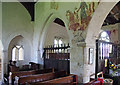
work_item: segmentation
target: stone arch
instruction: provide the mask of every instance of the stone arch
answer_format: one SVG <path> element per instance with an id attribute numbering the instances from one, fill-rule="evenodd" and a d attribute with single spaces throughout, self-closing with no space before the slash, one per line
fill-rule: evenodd
<path id="1" fill-rule="evenodd" d="M 9 49 L 10 44 L 11 46 L 11 42 L 15 42 L 14 41 L 15 40 L 19 38 L 20 42 L 23 38 L 23 40 L 22 44 L 24 45 L 28 44 L 29 47 L 30 45 L 30 54 L 31 52 L 31 46 L 30 41 L 26 38 L 28 37 L 23 36 L 25 35 L 19 34 L 15 36 L 9 41 L 8 49 L 7 47 L 8 51 Z M 9 53 L 7 54 L 9 55 Z M 17 43 L 15 43 L 15 44 L 16 44 Z M 8 56 L 8 57 L 9 57 L 10 56 Z"/>
<path id="2" fill-rule="evenodd" d="M 52 22 L 57 18 L 61 19 L 64 23 L 65 25 L 65 27 L 67 31 L 69 38 L 70 46 L 71 44 L 71 38 L 70 40 L 71 36 L 73 36 L 72 32 L 71 34 L 66 23 L 62 17 L 58 14 L 54 13 L 51 13 L 46 20 L 42 29 L 43 29 L 42 32 L 41 37 L 39 37 L 39 40 L 38 45 L 39 43 L 38 48 L 41 52 L 40 51 L 41 55 L 40 53 L 41 57 L 43 52 L 43 46 L 45 45 L 43 45 L 45 41 L 45 38 L 44 40 L 46 32 L 48 28 L 48 27 L 50 24 Z"/>
<path id="3" fill-rule="evenodd" d="M 85 56 L 87 57 L 84 57 L 84 63 L 86 64 L 86 68 L 83 69 L 86 70 L 88 69 L 89 72 L 91 72 L 95 73 L 95 69 L 96 61 L 95 62 L 96 58 L 96 39 L 98 39 L 99 35 L 100 34 L 102 30 L 101 28 L 104 21 L 107 16 L 114 6 L 116 5 L 119 0 L 117 0 L 117 2 L 100 2 L 94 13 L 90 22 L 87 28 L 87 32 L 85 41 L 86 43 L 86 52 L 87 52 Z M 87 63 L 88 62 L 89 54 L 88 52 L 89 48 L 94 48 L 94 52 L 93 56 L 94 54 L 93 60 L 93 64 L 89 66 Z M 84 82 L 89 81 L 91 73 L 84 73 L 84 78 L 83 80 Z"/>
<path id="4" fill-rule="evenodd" d="M 30 49 L 29 52 L 30 50 L 29 54 L 30 52 L 29 57 L 33 55 L 32 54 L 31 51 L 32 53 L 32 48 L 31 50 L 32 46 L 31 40 L 29 40 L 30 38 L 29 39 L 29 34 L 26 32 L 20 31 L 16 31 L 14 32 L 7 38 L 5 43 L 3 44 L 4 46 L 4 53 L 5 57 L 4 60 L 6 61 L 3 62 L 4 64 L 3 68 L 4 66 L 4 73 L 7 73 L 7 66 L 9 58 L 8 60 L 9 56 L 8 55 L 8 50 L 10 43 L 12 40 L 13 39 L 18 36 L 20 36 L 21 35 L 24 39 L 26 43 L 27 41 L 27 46 L 28 44 L 27 48 L 29 46 Z M 24 61 L 21 62 L 19 63 L 22 64 L 22 62 L 25 64 L 25 62 Z M 28 63 L 27 61 L 26 64 L 27 63 Z M 26 34 L 27 34 L 27 35 L 26 36 Z M 29 58 L 29 59 L 30 59 L 31 58 Z"/>
<path id="5" fill-rule="evenodd" d="M 95 11 L 95 12 L 88 26 L 88 29 L 86 37 L 86 43 L 90 43 L 93 42 L 94 44 L 93 38 L 95 40 L 99 35 L 102 25 L 105 19 L 114 6 L 118 3 L 119 0 L 115 1 L 117 2 L 100 2 L 100 3 Z"/>
<path id="6" fill-rule="evenodd" d="M 27 32 L 19 31 L 14 31 L 16 32 L 12 32 L 14 33 L 10 35 L 7 40 L 5 46 L 6 44 L 5 48 L 8 49 L 9 45 L 11 40 L 17 36 L 19 36 L 20 35 L 24 37 L 27 42 L 28 40 L 28 44 L 29 44 L 31 48 L 32 46 L 31 42 L 30 44 L 31 41 L 29 40 L 29 36 Z M 27 34 L 27 35 L 26 36 L 26 34 Z"/>
<path id="7" fill-rule="evenodd" d="M 12 52 L 9 52 L 9 51 L 12 51 L 12 50 L 14 46 L 12 46 L 13 44 L 12 43 L 14 43 L 14 45 L 18 45 L 19 42 L 23 39 L 25 38 L 21 35 L 16 36 L 10 42 L 9 46 L 8 46 L 8 60 L 11 60 L 12 59 Z M 15 43 L 14 43 L 15 42 Z"/>

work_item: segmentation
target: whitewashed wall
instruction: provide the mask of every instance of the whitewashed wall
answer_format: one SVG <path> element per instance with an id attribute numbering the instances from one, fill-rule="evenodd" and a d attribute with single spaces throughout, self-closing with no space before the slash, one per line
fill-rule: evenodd
<path id="1" fill-rule="evenodd" d="M 8 61 L 8 48 L 11 40 L 16 37 L 16 36 L 21 35 L 26 39 L 26 44 L 27 42 L 30 47 L 30 48 L 28 46 L 26 50 L 29 50 L 31 48 L 31 52 L 26 51 L 26 55 L 29 55 L 24 57 L 26 57 L 30 58 L 31 61 L 38 62 L 41 64 L 43 64 L 43 59 L 41 58 L 43 50 L 43 48 L 45 41 L 45 35 L 46 35 L 51 22 L 56 18 L 60 18 L 65 23 L 66 29 L 69 37 L 70 47 L 71 45 L 70 54 L 71 52 L 70 59 L 70 72 L 75 74 L 78 75 L 78 82 L 88 82 L 91 74 L 95 73 L 95 61 L 96 57 L 95 56 L 96 50 L 95 41 L 99 34 L 103 23 L 105 18 L 117 2 L 111 3 L 103 3 L 105 2 L 100 3 L 93 16 L 88 27 L 87 37 L 86 38 L 86 42 L 77 44 L 72 42 L 73 38 L 73 34 L 70 30 L 69 32 L 67 25 L 66 12 L 68 10 L 74 11 L 74 8 L 80 5 L 78 4 L 80 3 L 59 3 L 58 2 L 59 6 L 58 10 L 50 8 L 50 3 L 46 3 L 40 2 L 35 4 L 35 23 L 31 22 L 31 18 L 29 14 L 23 6 L 19 3 L 3 3 L 3 13 L 2 11 L 3 17 L 2 15 L 3 20 L 2 23 L 3 21 L 2 27 L 3 25 L 2 36 L 2 41 L 4 48 L 3 53 L 4 51 L 4 61 L 3 65 L 5 65 L 4 68 L 7 65 Z M 89 65 L 88 62 L 89 55 L 88 50 L 90 48 L 94 48 L 94 51 L 93 64 Z M 5 68 L 5 73 L 7 70 L 7 68 Z"/>
<path id="2" fill-rule="evenodd" d="M 20 35 L 18 36 L 17 36 L 11 40 L 10 45 L 9 43 L 8 54 L 8 60 L 12 60 L 12 48 L 16 45 L 23 46 L 24 52 L 24 60 L 22 60 L 18 62 L 17 63 L 20 68 L 21 66 L 27 64 L 31 61 L 31 57 L 28 56 L 31 56 L 31 49 L 30 45 L 29 45 L 27 40 L 23 37 Z"/>
<path id="3" fill-rule="evenodd" d="M 68 44 L 69 42 L 69 38 L 66 28 L 53 22 L 52 22 L 48 28 L 46 35 L 45 42 L 44 46 L 53 45 L 54 43 L 55 36 L 63 38 L 64 39 L 62 39 L 64 43 Z"/>
<path id="4" fill-rule="evenodd" d="M 12 57 L 10 56 L 8 56 L 8 48 L 10 43 L 12 39 L 19 35 L 23 36 L 26 40 L 25 45 L 28 45 L 26 49 L 25 50 L 25 59 L 26 59 L 28 60 L 24 60 L 28 63 L 30 60 L 32 56 L 33 58 L 32 53 L 33 55 L 32 51 L 33 52 L 32 50 L 34 50 L 30 48 L 32 48 L 32 43 L 33 29 L 34 25 L 32 21 L 31 23 L 31 18 L 28 12 L 23 6 L 22 4 L 15 2 L 4 2 L 6 3 L 2 3 L 2 41 L 4 48 L 4 67 L 5 67 L 4 71 L 7 72 L 7 69 L 8 59 Z M 24 61 L 20 64 L 27 64 Z"/>

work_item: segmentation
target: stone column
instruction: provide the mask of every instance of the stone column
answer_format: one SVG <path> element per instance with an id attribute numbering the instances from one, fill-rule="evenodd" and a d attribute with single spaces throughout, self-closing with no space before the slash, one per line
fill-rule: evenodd
<path id="1" fill-rule="evenodd" d="M 7 73 L 8 71 L 8 50 L 3 50 L 3 71 L 4 69 L 3 73 Z"/>
<path id="2" fill-rule="evenodd" d="M 2 53 L 0 49 L 0 82 L 2 79 Z"/>
<path id="3" fill-rule="evenodd" d="M 79 44 L 72 46 L 70 50 L 70 73 L 72 74 L 76 74 L 78 77 L 78 83 L 83 83 L 84 71 L 84 63 L 85 49 L 85 43 L 79 43 Z"/>
<path id="4" fill-rule="evenodd" d="M 87 43 L 80 43 L 75 46 L 72 46 L 70 52 L 70 73 L 75 74 L 78 76 L 78 83 L 85 83 L 89 82 L 90 79 L 90 75 L 95 74 L 95 64 L 96 56 L 95 58 L 96 54 L 96 43 L 89 44 Z M 91 64 L 89 64 L 89 48 L 93 48 L 93 63 Z"/>
<path id="5" fill-rule="evenodd" d="M 92 78 L 95 77 L 95 72 L 96 58 L 96 43 L 94 43 L 90 44 L 86 43 L 85 51 L 84 62 L 84 71 L 83 82 L 86 83 L 90 81 L 90 75 L 93 75 Z M 90 57 L 89 49 L 93 49 L 93 53 L 92 56 L 93 54 L 92 59 L 92 63 L 89 63 L 89 55 Z"/>

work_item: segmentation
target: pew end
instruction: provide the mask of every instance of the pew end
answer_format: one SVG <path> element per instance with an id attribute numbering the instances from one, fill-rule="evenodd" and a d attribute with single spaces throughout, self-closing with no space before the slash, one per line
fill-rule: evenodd
<path id="1" fill-rule="evenodd" d="M 12 72 L 9 72 L 9 79 L 8 77 L 9 81 L 9 84 L 13 83 L 12 82 Z"/>

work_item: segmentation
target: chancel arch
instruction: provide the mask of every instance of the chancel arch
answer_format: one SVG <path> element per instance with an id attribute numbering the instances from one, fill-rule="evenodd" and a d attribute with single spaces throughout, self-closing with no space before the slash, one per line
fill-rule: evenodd
<path id="1" fill-rule="evenodd" d="M 44 48 L 52 46 L 53 47 L 54 46 L 55 47 L 60 47 L 65 45 L 69 45 L 68 44 L 70 41 L 68 31 L 63 20 L 61 18 L 57 17 L 53 14 L 52 13 L 49 17 L 48 21 L 44 22 L 46 23 L 43 29 L 42 34 L 40 40 L 40 45 L 39 46 L 40 52 L 38 52 L 42 54 L 38 54 L 42 57 L 40 58 L 39 56 L 38 62 L 41 62 L 42 59 L 44 63 L 44 61 L 43 54 L 45 50 L 44 49 Z M 58 51 L 62 53 L 62 50 L 61 49 Z M 55 44 L 55 39 L 57 43 L 56 44 L 57 44 L 56 46 Z M 57 50 L 56 52 L 58 52 Z M 58 45 L 59 44 L 59 46 Z"/>
<path id="2" fill-rule="evenodd" d="M 62 17 L 58 15 L 60 14 L 52 13 L 48 16 L 48 17 L 44 23 L 44 25 L 42 29 L 42 32 L 39 38 L 38 47 L 38 51 L 39 49 L 40 53 L 43 53 L 43 47 L 44 49 L 46 35 L 48 30 L 50 30 L 49 27 L 51 23 L 53 23 L 56 18 L 60 19 L 64 24 L 65 29 L 70 39 L 71 37 L 69 36 L 73 36 L 72 37 L 74 36 L 70 34 L 73 34 L 69 32 L 71 31 L 69 31 L 67 26 L 64 20 L 65 19 L 60 18 Z M 70 42 L 71 45 L 71 41 L 69 38 L 68 40 L 70 40 L 67 42 Z M 42 57 L 42 54 L 39 55 Z M 53 35 L 54 35 L 54 34 L 53 33 Z"/>
<path id="3" fill-rule="evenodd" d="M 55 19 L 60 19 L 64 24 L 65 29 L 69 37 L 70 38 L 74 36 L 70 34 L 72 34 L 68 28 L 68 27 L 63 18 L 60 16 L 59 16 L 58 12 L 57 14 L 55 13 L 51 13 L 48 17 L 44 23 L 44 25 L 42 29 L 43 29 L 42 32 L 40 39 L 39 37 L 39 42 L 38 49 L 44 48 L 42 47 L 45 45 L 43 45 L 45 41 L 46 33 L 49 29 L 50 24 L 53 22 L 54 22 Z M 71 45 L 71 40 L 69 40 L 69 41 Z"/>

